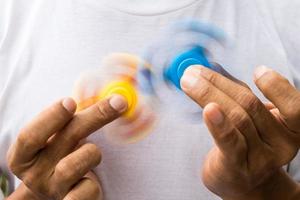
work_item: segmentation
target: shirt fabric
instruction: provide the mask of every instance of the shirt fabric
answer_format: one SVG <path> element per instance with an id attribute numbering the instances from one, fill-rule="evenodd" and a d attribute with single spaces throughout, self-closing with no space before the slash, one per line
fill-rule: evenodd
<path id="1" fill-rule="evenodd" d="M 253 84 L 252 75 L 254 68 L 259 65 L 266 65 L 278 71 L 296 85 L 300 87 L 300 69 L 298 65 L 300 49 L 300 25 L 299 16 L 300 2 L 296 0 L 285 1 L 279 0 L 196 0 L 174 1 L 169 0 L 159 1 L 135 1 L 127 0 L 113 1 L 91 0 L 80 1 L 76 0 L 25 0 L 0 0 L 0 168 L 8 172 L 5 157 L 8 148 L 15 140 L 19 130 L 47 105 L 62 97 L 71 95 L 74 83 L 81 73 L 87 70 L 99 69 L 102 58 L 113 52 L 124 52 L 141 55 L 144 49 L 160 30 L 173 21 L 189 17 L 212 23 L 222 28 L 232 40 L 233 46 L 221 52 L 213 52 L 215 60 L 222 65 L 234 76 L 247 83 L 260 98 L 265 100 Z M 181 109 L 182 99 L 167 90 L 158 111 L 159 121 L 152 133 L 144 140 L 135 144 L 120 146 L 111 144 L 98 131 L 88 139 L 102 148 L 103 161 L 95 170 L 101 181 L 106 200 L 140 200 L 172 200 L 219 199 L 205 188 L 201 181 L 200 175 L 201 167 L 207 153 L 213 145 L 213 141 L 202 119 L 201 114 L 186 118 L 186 109 Z M 289 172 L 295 179 L 300 180 L 299 162 L 296 158 L 289 168 Z M 196 105 L 191 101 L 184 101 L 188 108 Z"/>

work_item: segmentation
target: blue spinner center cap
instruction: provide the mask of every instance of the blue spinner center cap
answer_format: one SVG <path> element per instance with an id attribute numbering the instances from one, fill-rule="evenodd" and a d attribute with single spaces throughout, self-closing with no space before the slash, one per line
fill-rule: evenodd
<path id="1" fill-rule="evenodd" d="M 197 59 L 193 58 L 189 58 L 184 60 L 179 64 L 179 65 L 177 69 L 177 76 L 179 79 L 180 80 L 183 75 L 185 70 L 189 67 L 193 65 L 198 65 L 196 64 L 200 65 L 203 63 Z"/>
<path id="2" fill-rule="evenodd" d="M 180 80 L 183 75 L 185 70 L 192 65 L 202 65 L 208 67 L 210 67 L 210 63 L 208 61 L 202 48 L 198 47 L 187 51 L 177 56 L 173 59 L 171 63 L 166 69 L 164 72 L 164 78 L 169 82 L 170 82 L 174 85 L 179 89 L 181 89 L 180 82 Z"/>

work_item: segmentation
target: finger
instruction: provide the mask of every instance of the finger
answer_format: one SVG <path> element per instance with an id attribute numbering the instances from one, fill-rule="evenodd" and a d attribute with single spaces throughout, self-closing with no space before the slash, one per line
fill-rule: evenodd
<path id="1" fill-rule="evenodd" d="M 48 139 L 54 134 L 60 130 L 71 120 L 76 109 L 76 103 L 71 98 L 67 98 L 56 103 L 43 111 L 21 130 L 16 142 L 10 149 L 8 155 L 8 159 L 11 166 L 12 167 L 18 163 L 24 163 L 30 161 L 40 149 L 44 148 L 46 144 Z"/>
<path id="2" fill-rule="evenodd" d="M 269 111 L 272 113 L 272 114 L 277 120 L 278 121 L 281 123 L 284 123 L 284 120 L 283 120 L 279 110 L 277 109 L 279 108 L 274 108 Z"/>
<path id="3" fill-rule="evenodd" d="M 275 108 L 276 108 L 274 104 L 270 102 L 265 102 L 264 104 L 267 110 L 271 110 Z"/>
<path id="4" fill-rule="evenodd" d="M 24 183 L 20 183 L 20 185 L 16 188 L 14 192 L 10 194 L 11 195 L 3 200 L 25 200 L 23 199 L 30 200 L 38 200 L 43 199 L 44 196 L 40 195 L 37 194 L 30 190 Z"/>
<path id="5" fill-rule="evenodd" d="M 252 91 L 245 87 L 240 85 L 221 75 L 211 70 L 201 66 L 191 67 L 191 70 L 198 70 L 199 76 L 208 81 L 213 85 L 232 99 L 248 114 L 253 122 L 255 127 L 258 131 L 260 136 L 265 143 L 270 144 L 278 145 L 278 143 L 282 142 L 282 135 L 281 135 L 284 131 L 284 127 L 278 123 L 271 113 L 267 110 L 262 102 L 254 95 Z"/>
<path id="6" fill-rule="evenodd" d="M 237 127 L 244 136 L 249 144 L 250 151 L 258 145 L 262 143 L 257 132 L 255 127 L 251 119 L 241 106 L 237 103 L 231 98 L 218 89 L 208 81 L 196 73 L 200 72 L 196 68 L 192 68 L 185 71 L 183 78 L 181 80 L 181 85 L 183 89 L 186 93 L 189 96 L 203 108 L 208 104 L 214 102 L 218 104 L 236 127 Z"/>
<path id="7" fill-rule="evenodd" d="M 299 125 L 300 117 L 300 93 L 295 87 L 290 84 L 288 80 L 275 71 L 267 67 L 261 66 L 256 69 L 255 74 L 255 82 L 257 86 L 264 95 L 267 98 L 277 107 L 285 120 L 288 127 L 292 130 L 296 132 L 300 133 L 300 123 Z"/>
<path id="8" fill-rule="evenodd" d="M 245 139 L 243 136 L 234 126 L 221 110 L 220 106 L 214 103 L 211 103 L 204 107 L 203 114 L 204 120 L 210 132 L 213 137 L 216 144 L 220 150 L 226 158 L 232 161 L 236 164 L 242 164 L 247 162 L 247 147 Z"/>
<path id="9" fill-rule="evenodd" d="M 79 141 L 85 138 L 92 133 L 101 128 L 105 125 L 111 122 L 122 115 L 127 109 L 127 104 L 126 99 L 119 95 L 113 95 L 111 98 L 105 99 L 82 111 L 76 114 L 71 122 L 58 134 L 53 138 L 52 142 L 48 147 L 45 153 L 48 154 L 54 155 L 57 157 L 53 159 L 59 160 L 63 157 L 70 153 L 77 145 Z"/>
<path id="10" fill-rule="evenodd" d="M 83 178 L 79 183 L 75 185 L 69 193 L 65 196 L 63 200 L 102 200 L 102 196 L 101 191 L 100 184 L 95 181 L 95 180 L 88 178 Z"/>
<path id="11" fill-rule="evenodd" d="M 70 188 L 82 178 L 86 174 L 100 163 L 101 159 L 101 154 L 99 150 L 95 144 L 86 143 L 78 149 L 71 153 L 61 160 L 59 162 L 56 166 L 53 175 L 50 182 L 54 185 L 60 185 L 59 190 L 60 190 L 59 194 L 63 194 L 70 190 Z"/>

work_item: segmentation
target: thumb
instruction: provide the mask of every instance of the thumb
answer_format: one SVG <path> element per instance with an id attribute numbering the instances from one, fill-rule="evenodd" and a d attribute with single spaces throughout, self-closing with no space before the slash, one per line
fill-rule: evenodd
<path id="1" fill-rule="evenodd" d="M 239 164 L 246 160 L 246 151 L 247 145 L 246 147 L 246 142 L 243 136 L 235 127 L 227 117 L 221 110 L 220 106 L 215 103 L 210 103 L 204 108 L 203 113 L 203 117 L 206 124 L 217 146 L 225 157 L 226 158 L 231 161 L 235 164 Z"/>

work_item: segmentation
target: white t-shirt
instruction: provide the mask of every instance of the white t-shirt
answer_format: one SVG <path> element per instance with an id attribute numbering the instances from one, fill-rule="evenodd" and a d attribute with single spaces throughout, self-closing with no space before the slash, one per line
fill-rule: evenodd
<path id="1" fill-rule="evenodd" d="M 84 70 L 100 68 L 101 58 L 112 52 L 126 52 L 139 55 L 160 30 L 171 22 L 187 16 L 210 22 L 222 28 L 233 40 L 234 48 L 228 48 L 225 52 L 215 55 L 216 60 L 235 76 L 249 84 L 258 96 L 262 97 L 252 82 L 253 69 L 258 65 L 264 64 L 275 69 L 299 86 L 300 70 L 298 63 L 300 59 L 300 24 L 299 17 L 300 1 L 296 0 L 285 1 L 279 0 L 225 0 L 145 1 L 122 0 L 117 1 L 87 0 L 83 1 L 73 0 L 0 0 L 0 7 L 0 167 L 6 171 L 5 155 L 8 147 L 16 138 L 19 129 L 42 109 L 57 99 L 71 94 L 74 82 Z M 214 143 L 200 115 L 193 118 L 187 118 L 184 111 L 180 109 L 182 102 L 177 96 L 168 95 L 163 99 L 159 113 L 159 122 L 152 134 L 139 143 L 123 146 L 111 145 L 101 134 L 95 133 L 88 139 L 101 147 L 104 156 L 101 165 L 94 170 L 101 179 L 106 200 L 140 200 L 173 200 L 218 199 L 203 186 L 200 177 L 200 169 L 207 153 Z M 295 178 L 300 179 L 299 167 L 292 163 L 288 169 Z"/>

